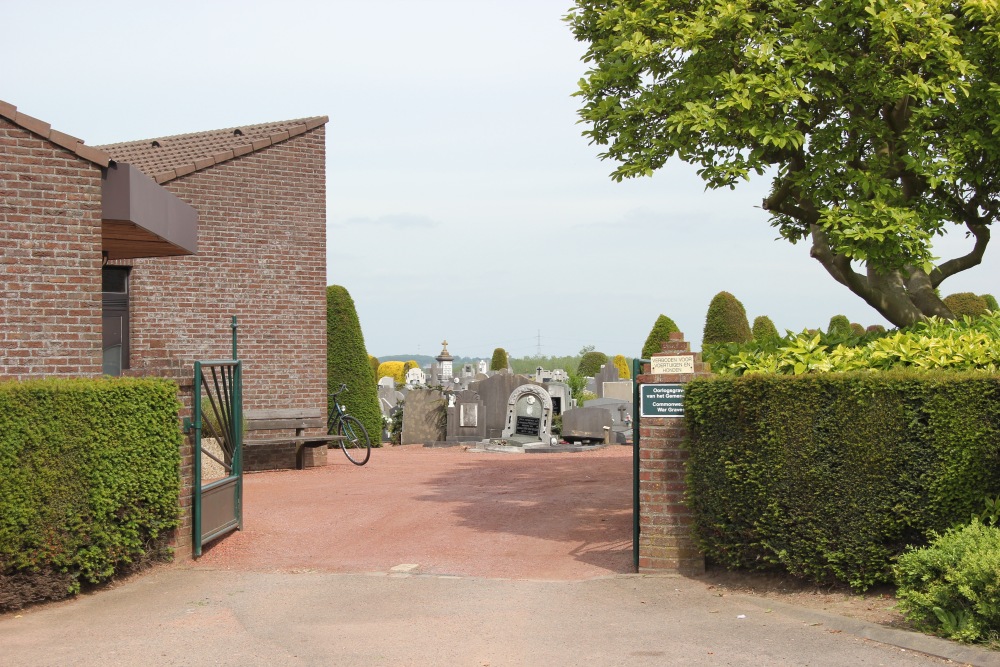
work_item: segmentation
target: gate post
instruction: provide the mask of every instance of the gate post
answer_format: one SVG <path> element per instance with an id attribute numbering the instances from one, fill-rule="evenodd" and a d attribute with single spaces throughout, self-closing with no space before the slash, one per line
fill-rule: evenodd
<path id="1" fill-rule="evenodd" d="M 683 332 L 670 333 L 670 340 L 662 343 L 662 352 L 650 356 L 649 372 L 635 378 L 640 390 L 638 410 L 640 422 L 639 467 L 639 572 L 671 572 L 683 574 L 699 574 L 705 571 L 704 557 L 699 551 L 691 533 L 692 516 L 685 503 L 687 451 L 681 447 L 687 433 L 682 404 L 683 385 L 694 379 L 711 375 L 699 353 L 690 353 L 690 343 L 684 341 Z"/>

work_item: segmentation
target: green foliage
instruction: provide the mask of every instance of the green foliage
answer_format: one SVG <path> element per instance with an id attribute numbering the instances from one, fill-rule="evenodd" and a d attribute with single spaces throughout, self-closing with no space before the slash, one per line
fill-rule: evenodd
<path id="1" fill-rule="evenodd" d="M 380 364 L 378 369 L 376 381 L 380 380 L 385 377 L 391 377 L 396 384 L 405 384 L 405 375 L 403 371 L 406 362 L 398 361 L 385 361 Z"/>
<path id="2" fill-rule="evenodd" d="M 772 179 L 772 191 L 763 204 L 780 236 L 794 243 L 809 238 L 811 253 L 837 280 L 878 308 L 895 326 L 909 326 L 941 306 L 931 286 L 980 262 L 935 262 L 931 242 L 953 224 L 975 236 L 976 247 L 961 251 L 979 260 L 989 240 L 985 233 L 1000 213 L 1000 69 L 995 58 L 1000 38 L 1000 5 L 986 0 L 946 3 L 788 2 L 722 3 L 715 0 L 648 0 L 642 3 L 577 0 L 567 19 L 577 40 L 585 42 L 590 69 L 578 85 L 586 138 L 605 149 L 599 157 L 615 161 L 614 180 L 650 175 L 674 158 L 695 165 L 709 188 L 731 188 L 755 175 Z M 866 271 L 854 271 L 850 262 L 864 263 Z"/>
<path id="3" fill-rule="evenodd" d="M 954 527 L 935 537 L 928 547 L 911 550 L 900 556 L 894 568 L 898 589 L 899 608 L 917 628 L 963 642 L 971 642 L 995 639 L 1000 631 L 1000 527 L 983 525 L 977 518 L 967 525 Z"/>
<path id="4" fill-rule="evenodd" d="M 581 375 L 590 377 L 594 377 L 600 370 L 600 368 L 608 362 L 608 357 L 603 353 L 595 351 L 591 351 L 584 354 L 580 361 L 577 372 Z"/>
<path id="5" fill-rule="evenodd" d="M 982 297 L 970 292 L 962 292 L 949 295 L 943 298 L 943 302 L 956 317 L 960 318 L 964 316 L 977 317 L 984 314 L 989 308 L 986 300 Z"/>
<path id="6" fill-rule="evenodd" d="M 850 325 L 851 333 L 856 336 L 863 336 L 866 332 L 865 327 L 859 323 L 852 322 Z"/>
<path id="7" fill-rule="evenodd" d="M 648 359 L 652 354 L 656 354 L 662 351 L 661 343 L 669 340 L 669 334 L 680 331 L 675 322 L 670 318 L 662 314 L 657 317 L 657 318 L 642 348 L 641 354 L 641 358 Z"/>
<path id="8" fill-rule="evenodd" d="M 506 370 L 508 367 L 508 355 L 505 349 L 497 347 L 494 351 L 491 359 L 490 366 L 490 371 L 497 371 Z"/>
<path id="9" fill-rule="evenodd" d="M 875 324 L 877 325 L 870 325 L 864 330 L 868 333 L 876 333 L 881 334 L 886 332 L 886 328 L 882 325 Z"/>
<path id="10" fill-rule="evenodd" d="M 689 431 L 688 498 L 694 517 L 694 532 L 705 554 L 713 561 L 732 569 L 778 569 L 819 583 L 844 582 L 859 590 L 890 579 L 890 561 L 908 545 L 923 543 L 926 536 L 967 519 L 985 496 L 1000 491 L 1000 377 L 975 373 L 896 373 L 815 374 L 794 377 L 761 375 L 693 381 L 685 390 L 685 411 Z"/>
<path id="11" fill-rule="evenodd" d="M 828 333 L 842 335 L 851 333 L 852 329 L 851 323 L 847 317 L 843 315 L 836 315 L 831 318 L 827 329 Z"/>
<path id="12" fill-rule="evenodd" d="M 372 373 L 373 380 L 377 378 L 378 368 L 381 363 L 378 358 L 368 354 L 368 358 Z"/>
<path id="13" fill-rule="evenodd" d="M 626 380 L 631 379 L 631 374 L 628 361 L 623 355 L 617 355 L 613 358 L 612 362 L 618 371 L 619 380 Z"/>
<path id="14" fill-rule="evenodd" d="M 752 327 L 752 340 L 759 342 L 780 338 L 778 332 L 772 320 L 767 316 L 759 316 L 755 318 Z"/>
<path id="15" fill-rule="evenodd" d="M 985 294 L 980 296 L 987 303 L 987 308 L 991 311 L 995 311 L 1000 310 L 1000 305 L 992 294 Z"/>
<path id="16" fill-rule="evenodd" d="M 799 374 L 817 372 L 843 372 L 859 370 L 885 370 L 897 368 L 1000 371 L 1000 312 L 973 319 L 967 317 L 960 322 L 931 318 L 907 330 L 886 334 L 874 333 L 858 338 L 841 338 L 805 333 L 790 335 L 769 346 L 707 347 L 703 356 L 717 373 L 735 375 L 760 373 Z"/>
<path id="17" fill-rule="evenodd" d="M 723 291 L 715 295 L 709 305 L 703 336 L 703 344 L 738 343 L 744 343 L 753 339 L 745 309 L 742 303 L 730 293 Z"/>
<path id="18" fill-rule="evenodd" d="M 551 431 L 553 435 L 557 436 L 557 437 L 561 435 L 563 421 L 562 420 L 562 414 L 552 416 Z"/>
<path id="19" fill-rule="evenodd" d="M 388 430 L 390 443 L 393 445 L 397 445 L 401 444 L 401 437 L 403 425 L 404 411 L 404 400 L 398 400 L 396 406 L 391 412 Z"/>
<path id="20" fill-rule="evenodd" d="M 166 555 L 165 538 L 178 525 L 180 445 L 177 388 L 172 382 L 158 379 L 103 378 L 99 379 L 57 379 L 0 383 L 0 575 L 16 576 L 20 573 L 61 573 L 69 588 L 64 593 L 76 592 L 83 583 L 100 583 L 136 564 Z M 33 600 L 7 599 L 5 604 L 16 606 Z"/>
<path id="21" fill-rule="evenodd" d="M 510 365 L 514 373 L 530 375 L 534 374 L 538 366 L 551 370 L 562 369 L 569 373 L 576 372 L 581 357 L 577 355 L 569 356 L 538 356 L 534 355 L 518 358 L 510 358 Z"/>
<path id="22" fill-rule="evenodd" d="M 372 372 L 371 359 L 367 353 L 361 328 L 353 300 L 345 288 L 337 285 L 327 287 L 327 372 L 328 394 L 337 391 L 342 383 L 347 383 L 347 390 L 338 396 L 340 403 L 346 407 L 347 411 L 358 419 L 373 439 L 373 444 L 378 444 L 382 421 L 375 377 Z"/>
<path id="23" fill-rule="evenodd" d="M 576 401 L 577 406 L 582 407 L 583 403 L 585 390 L 587 385 L 587 377 L 583 375 L 570 372 L 569 374 L 567 383 L 570 389 L 572 398 Z"/>

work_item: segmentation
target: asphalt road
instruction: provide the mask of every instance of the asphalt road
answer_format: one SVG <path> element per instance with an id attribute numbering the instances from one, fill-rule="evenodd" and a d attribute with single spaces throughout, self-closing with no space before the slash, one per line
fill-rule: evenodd
<path id="1" fill-rule="evenodd" d="M 370 464 L 358 469 L 330 451 L 334 464 L 321 469 L 247 475 L 245 529 L 214 544 L 201 559 L 162 567 L 109 588 L 71 600 L 0 616 L 0 666 L 235 665 L 452 665 L 490 667 L 513 665 L 937 665 L 948 664 L 1000 665 L 1000 654 L 752 596 L 722 595 L 698 578 L 631 575 L 630 450 L 615 447 L 580 455 L 505 455 L 410 447 L 374 451 Z"/>

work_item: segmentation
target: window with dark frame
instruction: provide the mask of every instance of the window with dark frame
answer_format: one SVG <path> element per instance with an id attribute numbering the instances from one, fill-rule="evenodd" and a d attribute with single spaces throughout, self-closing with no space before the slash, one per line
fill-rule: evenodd
<path id="1" fill-rule="evenodd" d="M 102 306 L 103 326 L 102 331 L 103 345 L 103 371 L 104 375 L 120 376 L 124 370 L 129 368 L 129 267 L 108 267 L 102 268 Z"/>

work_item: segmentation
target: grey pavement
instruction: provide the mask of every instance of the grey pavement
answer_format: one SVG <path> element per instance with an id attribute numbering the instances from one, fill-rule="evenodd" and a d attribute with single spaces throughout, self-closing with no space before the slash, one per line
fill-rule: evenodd
<path id="1" fill-rule="evenodd" d="M 224 665 L 465 665 L 488 667 L 515 665 L 832 665 L 1000 665 L 1000 654 L 750 596 L 710 594 L 703 584 L 683 577 L 622 575 L 584 581 L 537 581 L 397 573 L 339 574 L 307 570 L 292 572 L 239 572 L 169 565 L 101 592 L 0 617 L 0 664 L 5 666 Z"/>

